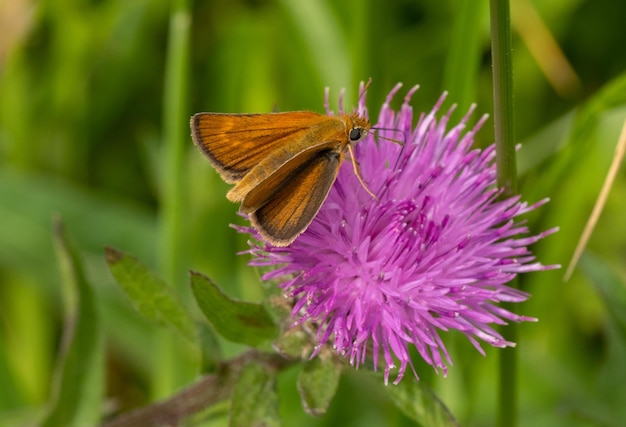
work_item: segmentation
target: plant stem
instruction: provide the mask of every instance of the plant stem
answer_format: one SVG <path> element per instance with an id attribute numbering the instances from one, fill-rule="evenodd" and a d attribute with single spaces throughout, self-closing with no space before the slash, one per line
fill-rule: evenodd
<path id="1" fill-rule="evenodd" d="M 184 185 L 183 181 L 185 144 L 188 138 L 187 81 L 190 22 L 190 6 L 188 0 L 173 0 L 170 18 L 165 80 L 163 113 L 164 127 L 164 145 L 160 189 L 161 193 L 160 242 L 160 268 L 165 279 L 183 299 L 189 300 L 189 290 L 186 285 L 184 261 L 185 257 L 183 233 L 182 212 L 185 201 Z M 158 357 L 155 361 L 155 369 L 153 379 L 153 397 L 158 398 L 168 395 L 174 390 L 185 383 L 181 348 L 177 345 L 176 337 L 169 333 L 158 337 Z"/>
<path id="2" fill-rule="evenodd" d="M 185 387 L 166 399 L 121 415 L 100 426 L 104 427 L 138 427 L 172 425 L 179 425 L 188 417 L 229 398 L 242 369 L 250 363 L 257 362 L 277 371 L 281 371 L 290 367 L 296 362 L 272 353 L 265 353 L 255 350 L 250 350 L 224 363 L 215 373 L 202 376 L 192 384 Z"/>
<path id="3" fill-rule="evenodd" d="M 515 148 L 514 112 L 513 99 L 513 77 L 510 16 L 508 0 L 491 0 L 490 6 L 492 41 L 493 82 L 494 96 L 494 113 L 495 139 L 497 150 L 496 158 L 497 166 L 497 185 L 504 191 L 503 198 L 514 196 L 517 192 L 516 153 Z"/>
<path id="4" fill-rule="evenodd" d="M 507 198 L 517 194 L 517 182 L 515 140 L 513 94 L 513 75 L 512 60 L 510 14 L 509 4 L 508 0 L 490 0 L 491 30 L 493 74 L 494 110 L 497 175 L 497 185 L 502 191 L 501 198 Z M 497 425 L 503 427 L 516 427 L 518 420 L 517 383 L 517 352 L 508 347 L 500 352 L 499 408 L 498 413 Z M 508 341 L 517 341 L 517 325 L 513 322 L 506 330 Z M 518 287 L 518 283 L 516 279 L 509 284 L 514 287 Z"/>

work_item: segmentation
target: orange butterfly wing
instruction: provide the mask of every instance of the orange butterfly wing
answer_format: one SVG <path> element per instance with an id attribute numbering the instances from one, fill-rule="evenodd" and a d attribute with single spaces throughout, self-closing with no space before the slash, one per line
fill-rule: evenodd
<path id="1" fill-rule="evenodd" d="M 243 178 L 251 169 L 276 150 L 287 145 L 294 140 L 303 139 L 309 128 L 325 121 L 329 117 L 312 112 L 298 112 L 255 114 L 197 113 L 191 119 L 192 138 L 194 142 L 208 158 L 224 180 L 229 183 L 235 183 Z"/>
<path id="2" fill-rule="evenodd" d="M 328 194 L 337 176 L 343 157 L 343 151 L 335 149 L 340 145 L 338 141 L 325 142 L 322 147 L 318 146 L 304 152 L 290 161 L 249 192 L 242 202 L 241 211 L 248 212 L 251 223 L 259 231 L 262 236 L 277 246 L 285 246 L 289 244 L 307 228 L 320 209 Z"/>

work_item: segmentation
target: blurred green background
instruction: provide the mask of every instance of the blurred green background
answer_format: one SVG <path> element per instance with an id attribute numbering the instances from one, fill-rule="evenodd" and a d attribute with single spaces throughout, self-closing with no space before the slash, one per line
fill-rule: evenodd
<path id="1" fill-rule="evenodd" d="M 52 218 L 61 215 L 84 259 L 87 276 L 95 291 L 105 337 L 105 394 L 110 407 L 125 409 L 148 403 L 160 355 L 153 345 L 162 331 L 135 313 L 113 280 L 105 264 L 103 249 L 107 244 L 132 254 L 159 272 L 170 251 L 164 229 L 163 192 L 170 179 L 164 147 L 164 121 L 171 116 L 165 98 L 166 63 L 171 3 L 157 0 L 66 0 L 60 1 L 0 0 L 0 425 L 19 425 L 44 413 L 60 347 L 64 316 L 63 288 L 52 241 Z M 488 4 L 485 0 L 346 0 L 218 0 L 193 2 L 188 70 L 179 83 L 187 90 L 181 129 L 188 133 L 187 118 L 197 111 L 262 112 L 307 109 L 323 112 L 323 89 L 329 85 L 333 101 L 345 86 L 347 108 L 354 104 L 358 81 L 374 79 L 367 96 L 370 114 L 375 117 L 387 92 L 398 82 L 422 85 L 412 101 L 416 111 L 428 111 L 444 89 L 450 91 L 447 104 L 459 103 L 456 119 L 475 101 L 480 113 L 492 113 L 492 101 Z M 567 265 L 608 169 L 626 112 L 626 3 L 621 0 L 516 0 L 512 1 L 517 135 L 523 146 L 519 154 L 520 192 L 531 203 L 550 196 L 552 202 L 527 217 L 533 233 L 560 225 L 561 231 L 532 247 L 541 263 Z M 530 274 L 520 282 L 534 296 L 515 310 L 541 320 L 519 327 L 521 426 L 619 426 L 626 417 L 626 302 L 624 286 L 626 275 L 626 181 L 621 171 L 582 264 L 569 282 L 562 281 L 564 270 Z M 264 294 L 255 272 L 245 265 L 247 257 L 235 255 L 247 245 L 227 224 L 239 222 L 235 206 L 224 198 L 227 188 L 186 135 L 183 173 L 180 181 L 181 245 L 174 248 L 183 270 L 196 269 L 210 276 L 233 296 L 256 301 Z M 445 336 L 454 362 L 446 378 L 434 376 L 427 366 L 418 365 L 420 377 L 429 382 L 464 426 L 491 426 L 495 420 L 498 350 L 488 349 L 484 359 L 462 338 L 450 332 Z M 326 415 L 315 419 L 303 413 L 293 381 L 297 372 L 288 371 L 280 376 L 281 413 L 285 426 L 413 425 L 390 402 L 378 380 L 351 373 L 343 377 L 338 395 Z M 485 146 L 493 140 L 492 119 L 480 131 L 478 142 Z M 188 362 L 193 380 L 197 356 L 182 348 L 180 360 Z M 225 425 L 225 408 L 217 409 L 211 425 Z M 243 348 L 222 342 L 226 358 Z M 188 290 L 184 275 L 176 286 L 184 295 Z"/>

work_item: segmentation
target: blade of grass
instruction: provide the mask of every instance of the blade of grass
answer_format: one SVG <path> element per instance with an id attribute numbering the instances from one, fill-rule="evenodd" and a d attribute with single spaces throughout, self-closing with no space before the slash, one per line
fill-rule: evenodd
<path id="1" fill-rule="evenodd" d="M 451 34 L 452 38 L 446 60 L 442 91 L 448 91 L 459 107 L 455 113 L 462 116 L 476 100 L 476 94 L 478 86 L 478 76 L 480 56 L 481 36 L 483 29 L 483 20 L 486 4 L 485 0 L 460 0 L 458 4 L 458 11 L 456 12 Z"/>
<path id="2" fill-rule="evenodd" d="M 281 0 L 282 4 L 293 20 L 302 37 L 309 52 L 311 62 L 316 69 L 322 83 L 336 90 L 343 87 L 352 87 L 351 81 L 352 69 L 346 41 L 338 21 L 333 11 L 326 2 L 321 2 L 310 0 L 303 0 L 296 2 L 288 0 Z M 346 105 L 351 105 L 350 99 L 346 99 Z"/>
<path id="3" fill-rule="evenodd" d="M 45 427 L 96 425 L 99 420 L 100 409 L 104 385 L 104 377 L 103 342 L 100 331 L 100 325 L 95 296 L 85 277 L 82 261 L 77 250 L 66 235 L 61 222 L 57 221 L 55 225 L 55 241 L 62 269 L 67 303 L 67 319 L 62 346 L 62 355 L 53 386 L 53 395 L 49 412 L 41 425 Z"/>
<path id="4" fill-rule="evenodd" d="M 190 292 L 186 286 L 184 262 L 185 252 L 182 211 L 185 199 L 184 184 L 184 161 L 185 145 L 188 139 L 187 83 L 189 48 L 189 37 L 191 21 L 189 0 L 173 0 L 171 7 L 169 29 L 168 50 L 166 62 L 165 87 L 163 111 L 164 117 L 164 142 L 162 179 L 160 183 L 161 197 L 160 238 L 160 265 L 164 280 L 171 285 L 184 301 L 191 301 Z M 158 337 L 157 352 L 159 356 L 156 361 L 153 382 L 153 397 L 158 398 L 166 396 L 192 378 L 193 369 L 189 361 L 184 359 L 175 336 L 166 333 Z"/>
<path id="5" fill-rule="evenodd" d="M 570 280 L 569 279 L 597 223 L 614 182 L 625 154 L 626 150 L 626 121 L 625 119 L 622 129 L 615 151 L 612 163 L 610 167 L 599 195 L 583 232 L 573 254 L 564 277 L 564 281 Z"/>

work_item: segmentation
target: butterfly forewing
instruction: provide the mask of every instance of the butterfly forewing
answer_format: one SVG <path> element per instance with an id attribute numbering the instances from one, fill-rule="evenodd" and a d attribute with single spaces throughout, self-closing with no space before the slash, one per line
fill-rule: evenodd
<path id="1" fill-rule="evenodd" d="M 336 178 L 343 153 L 331 150 L 323 150 L 318 152 L 298 168 L 288 172 L 286 167 L 277 172 L 278 176 L 273 176 L 262 184 L 269 187 L 272 182 L 283 179 L 277 190 L 273 191 L 273 196 L 249 215 L 251 223 L 261 234 L 265 238 L 276 246 L 285 246 L 289 244 L 307 228 L 319 210 Z M 251 197 L 261 200 L 263 195 L 252 193 Z M 284 179 L 283 175 L 287 175 L 290 179 Z M 246 197 L 244 204 L 248 201 Z"/>
<path id="2" fill-rule="evenodd" d="M 242 179 L 251 169 L 276 150 L 287 145 L 294 140 L 302 139 L 311 127 L 323 122 L 326 117 L 314 112 L 291 112 L 290 113 L 246 114 L 198 113 L 191 118 L 192 136 L 195 144 L 203 151 L 226 182 L 234 183 Z"/>

